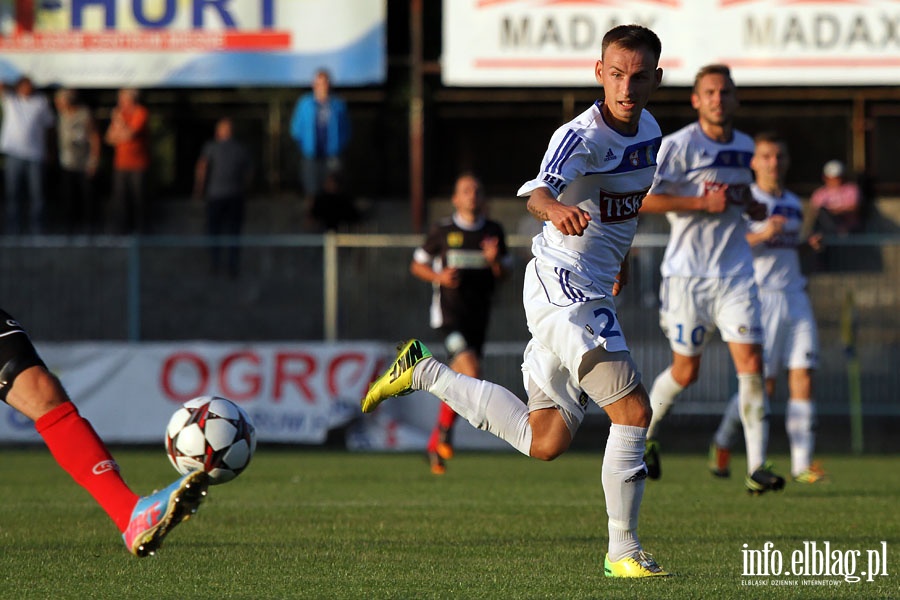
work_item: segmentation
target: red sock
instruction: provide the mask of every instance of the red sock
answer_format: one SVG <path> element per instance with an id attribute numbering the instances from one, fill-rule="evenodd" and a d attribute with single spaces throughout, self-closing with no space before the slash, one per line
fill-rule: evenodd
<path id="1" fill-rule="evenodd" d="M 441 430 L 450 430 L 453 426 L 458 415 L 447 405 L 442 402 L 440 406 L 436 425 L 433 430 L 429 439 L 426 449 L 430 452 L 436 451 L 441 435 Z"/>
<path id="2" fill-rule="evenodd" d="M 139 497 L 131 491 L 120 476 L 118 466 L 89 422 L 80 416 L 74 403 L 65 402 L 37 420 L 35 426 L 56 461 L 75 481 L 89 492 L 123 533 L 128 525 L 132 511 Z"/>
<path id="3" fill-rule="evenodd" d="M 458 415 L 446 404 L 442 402 L 440 408 L 438 416 L 437 425 L 444 430 L 448 430 L 452 428 Z"/>

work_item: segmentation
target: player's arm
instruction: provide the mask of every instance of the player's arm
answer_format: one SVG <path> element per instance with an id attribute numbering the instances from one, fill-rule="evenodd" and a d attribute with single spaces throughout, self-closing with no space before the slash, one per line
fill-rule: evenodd
<path id="1" fill-rule="evenodd" d="M 641 212 L 651 213 L 680 212 L 693 211 L 697 212 L 720 213 L 724 211 L 728 204 L 728 200 L 724 189 L 710 190 L 699 196 L 680 196 L 668 194 L 649 194 L 644 198 L 641 208 Z"/>
<path id="2" fill-rule="evenodd" d="M 747 242 L 752 248 L 769 241 L 782 232 L 785 222 L 785 217 L 778 215 L 773 215 L 766 221 L 765 226 L 757 231 L 749 231 L 746 235 Z"/>
<path id="3" fill-rule="evenodd" d="M 620 271 L 616 276 L 612 292 L 614 296 L 618 296 L 624 287 L 628 284 L 630 276 L 630 259 L 629 261 L 630 250 L 625 256 L 620 267 Z"/>
<path id="4" fill-rule="evenodd" d="M 527 208 L 532 215 L 543 221 L 549 221 L 561 232 L 566 235 L 574 235 L 581 236 L 589 224 L 590 218 L 588 213 L 576 206 L 567 206 L 558 201 L 553 195 L 549 188 L 541 186 L 536 188 L 531 192 L 527 204 Z"/>
<path id="5" fill-rule="evenodd" d="M 430 264 L 418 261 L 413 259 L 410 265 L 410 271 L 412 275 L 419 279 L 428 283 L 435 283 L 443 287 L 454 288 L 458 286 L 458 269 L 454 268 L 445 268 L 439 271 L 431 267 Z"/>
<path id="6" fill-rule="evenodd" d="M 495 237 L 485 237 L 481 243 L 481 247 L 485 260 L 495 279 L 499 280 L 505 278 L 509 271 L 505 254 L 505 245 L 500 237 Z"/>

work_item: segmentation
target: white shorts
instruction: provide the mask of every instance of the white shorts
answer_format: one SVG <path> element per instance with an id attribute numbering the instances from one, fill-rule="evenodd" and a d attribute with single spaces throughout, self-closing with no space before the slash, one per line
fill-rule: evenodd
<path id="1" fill-rule="evenodd" d="M 818 341 L 817 328 L 811 304 L 807 295 L 804 291 L 785 292 L 760 290 L 760 297 L 765 335 L 764 349 L 765 373 L 766 378 L 776 377 L 782 369 L 815 369 L 818 365 Z"/>
<path id="2" fill-rule="evenodd" d="M 609 352 L 628 351 L 628 347 L 617 317 L 614 300 L 600 291 L 588 280 L 571 271 L 546 266 L 534 258 L 527 265 L 523 289 L 523 301 L 528 326 L 532 336 L 525 350 L 522 368 L 526 391 L 534 383 L 556 404 L 571 413 L 580 422 L 587 407 L 587 399 L 579 385 L 578 374 L 583 354 L 600 346 Z M 603 399 L 601 406 L 617 400 L 613 392 L 609 398 Z M 531 410 L 545 407 L 528 404 Z"/>
<path id="3" fill-rule="evenodd" d="M 762 344 L 764 340 L 757 286 L 752 277 L 708 278 L 667 277 L 663 280 L 660 290 L 660 325 L 675 353 L 685 356 L 699 356 L 717 328 L 723 341 L 747 344 Z"/>

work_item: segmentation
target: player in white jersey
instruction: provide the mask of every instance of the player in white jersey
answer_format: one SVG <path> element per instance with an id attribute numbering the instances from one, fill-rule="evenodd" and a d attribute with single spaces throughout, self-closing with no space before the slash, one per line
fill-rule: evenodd
<path id="1" fill-rule="evenodd" d="M 754 198 L 767 207 L 768 218 L 764 221 L 751 223 L 746 238 L 752 249 L 755 277 L 759 290 L 763 316 L 765 371 L 765 384 L 767 395 L 773 397 L 779 372 L 786 368 L 788 373 L 789 399 L 786 412 L 786 425 L 791 451 L 791 472 L 795 481 L 802 483 L 816 483 L 826 479 L 823 470 L 813 462 L 815 412 L 812 397 L 812 374 L 818 363 L 818 340 L 816 323 L 806 289 L 806 280 L 801 270 L 797 248 L 806 242 L 815 250 L 821 250 L 821 234 L 816 234 L 802 241 L 803 210 L 799 198 L 783 186 L 789 163 L 789 154 L 785 143 L 777 134 L 766 132 L 755 136 L 755 150 L 751 165 L 757 181 L 750 187 Z M 710 452 L 710 470 L 715 476 L 726 477 L 730 474 L 730 452 L 740 428 L 739 405 L 737 397 L 733 397 L 717 431 Z"/>
<path id="2" fill-rule="evenodd" d="M 662 273 L 660 323 L 672 350 L 672 364 L 655 379 L 650 394 L 653 418 L 649 427 L 646 458 L 650 479 L 660 478 L 659 445 L 655 438 L 660 423 L 679 393 L 698 378 L 702 353 L 717 328 L 728 347 L 738 375 L 739 396 L 748 456 L 746 487 L 753 494 L 783 488 L 784 479 L 773 473 L 766 459 L 768 441 L 767 402 L 763 384 L 761 343 L 763 339 L 758 293 L 753 278 L 752 256 L 747 242 L 744 212 L 756 220 L 765 218 L 765 207 L 753 200 L 748 189 L 754 178 L 749 165 L 753 152 L 753 139 L 733 127 L 734 115 L 738 107 L 737 92 L 727 65 L 708 65 L 697 73 L 691 99 L 699 120 L 662 139 L 654 182 L 642 208 L 642 212 L 666 213 L 672 229 L 661 268 Z"/>
<path id="3" fill-rule="evenodd" d="M 608 516 L 609 546 L 603 569 L 609 577 L 647 577 L 668 575 L 640 545 L 635 531 L 646 477 L 643 453 L 651 412 L 648 398 L 618 322 L 613 298 L 625 282 L 621 270 L 636 230 L 638 210 L 652 180 L 661 133 L 657 123 L 644 107 L 661 80 L 662 70 L 657 67 L 662 45 L 652 30 L 634 24 L 613 28 L 603 38 L 601 59 L 596 63 L 595 76 L 606 97 L 554 133 L 537 177 L 523 185 L 517 194 L 528 198 L 528 211 L 545 223 L 533 243 L 534 258 L 528 264 L 522 297 L 532 338 L 525 351 L 523 368 L 528 405 L 500 385 L 461 375 L 435 360 L 419 340 L 408 341 L 389 370 L 372 384 L 361 405 L 366 413 L 388 397 L 423 389 L 439 397 L 473 425 L 499 436 L 525 455 L 549 461 L 566 451 L 584 416 L 589 398 L 604 409 L 612 422 L 603 460 L 602 479 Z"/>

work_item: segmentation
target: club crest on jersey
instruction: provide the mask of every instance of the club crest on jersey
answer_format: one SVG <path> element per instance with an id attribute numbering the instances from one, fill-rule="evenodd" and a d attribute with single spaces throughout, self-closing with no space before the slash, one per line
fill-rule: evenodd
<path id="1" fill-rule="evenodd" d="M 636 167 L 640 166 L 640 153 L 637 149 L 629 154 L 629 161 L 632 165 L 632 166 Z"/>
<path id="2" fill-rule="evenodd" d="M 646 191 L 641 191 L 636 193 L 618 194 L 607 192 L 602 192 L 599 201 L 599 207 L 601 215 L 601 222 L 606 223 L 612 223 L 625 221 L 631 219 L 636 218 L 641 207 L 643 199 L 646 195 Z"/>
<path id="3" fill-rule="evenodd" d="M 454 232 L 456 231 L 447 233 L 447 245 L 452 248 L 458 248 L 462 246 L 464 237 L 462 232 Z"/>

